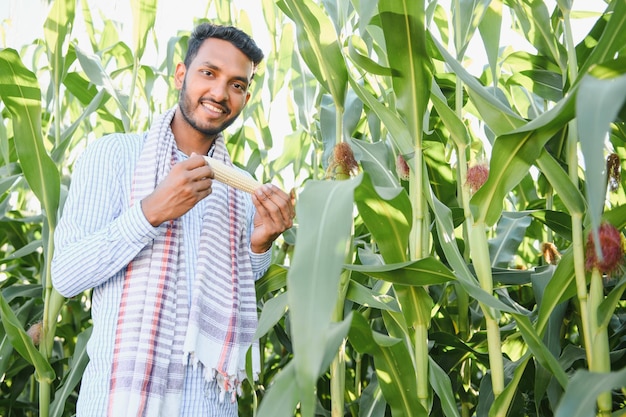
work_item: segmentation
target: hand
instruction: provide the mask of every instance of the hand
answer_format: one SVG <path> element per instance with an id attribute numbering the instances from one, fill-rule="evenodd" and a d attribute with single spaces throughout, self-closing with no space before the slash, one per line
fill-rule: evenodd
<path id="1" fill-rule="evenodd" d="M 293 226 L 293 220 L 295 213 L 291 196 L 272 184 L 265 184 L 253 193 L 252 200 L 256 208 L 256 213 L 254 219 L 254 229 L 251 236 L 251 248 L 254 253 L 263 253 L 269 250 L 275 239 L 283 232 Z"/>
<path id="2" fill-rule="evenodd" d="M 147 220 L 155 227 L 166 221 L 180 217 L 187 212 L 201 200 L 208 196 L 212 191 L 211 187 L 214 174 L 211 168 L 202 156 L 193 153 L 188 159 L 174 165 L 166 177 L 157 186 L 153 192 L 141 201 L 141 206 Z"/>

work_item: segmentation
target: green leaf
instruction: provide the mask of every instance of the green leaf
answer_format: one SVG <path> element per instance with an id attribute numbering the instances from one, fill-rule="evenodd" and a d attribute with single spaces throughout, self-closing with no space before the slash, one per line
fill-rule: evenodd
<path id="1" fill-rule="evenodd" d="M 591 222 L 595 242 L 599 242 L 598 230 L 605 202 L 607 177 L 606 168 L 605 148 L 604 144 L 611 127 L 626 99 L 626 75 L 602 80 L 588 74 L 580 81 L 576 102 L 577 123 L 582 153 L 584 158 L 586 182 L 585 190 L 589 207 L 588 212 Z M 601 259 L 601 248 L 596 244 L 596 251 Z"/>
<path id="2" fill-rule="evenodd" d="M 13 119 L 14 141 L 24 175 L 30 187 L 39 200 L 52 228 L 56 226 L 60 192 L 60 176 L 56 166 L 48 154 L 43 143 L 41 120 L 41 94 L 36 76 L 23 65 L 16 51 L 9 48 L 0 50 L 0 97 L 11 114 Z"/>
<path id="3" fill-rule="evenodd" d="M 135 58 L 138 62 L 141 58 L 145 50 L 147 36 L 154 27 L 154 25 L 156 18 L 157 0 L 131 0 L 130 3 L 133 16 L 133 34 Z"/>
<path id="4" fill-rule="evenodd" d="M 569 382 L 568 387 L 560 401 L 555 413 L 555 417 L 592 417 L 596 416 L 596 402 L 599 394 L 616 389 L 620 389 L 626 386 L 626 368 L 616 372 L 604 373 L 599 373 L 589 372 L 583 369 L 576 372 Z"/>
<path id="5" fill-rule="evenodd" d="M 526 343 L 533 354 L 534 358 L 545 368 L 551 371 L 560 385 L 564 388 L 566 388 L 568 383 L 568 377 L 565 371 L 561 367 L 558 361 L 541 340 L 541 337 L 533 327 L 528 317 L 517 314 L 514 316 L 520 331 Z"/>
<path id="6" fill-rule="evenodd" d="M 355 157 L 369 177 L 374 186 L 383 187 L 388 187 L 392 188 L 400 186 L 399 182 L 392 170 L 396 168 L 389 165 L 390 154 L 388 145 L 384 141 L 379 141 L 372 143 L 361 140 L 351 139 L 349 142 L 355 154 Z"/>
<path id="7" fill-rule="evenodd" d="M 354 200 L 354 190 L 362 180 L 360 176 L 353 179 L 342 181 L 308 181 L 297 202 L 296 209 L 299 225 L 291 266 L 287 275 L 287 282 L 290 317 L 290 325 L 294 351 L 295 372 L 297 376 L 303 410 L 305 414 L 314 409 L 314 395 L 317 378 L 323 370 L 322 363 L 328 340 L 332 314 L 336 306 L 339 290 L 339 279 L 351 241 L 352 219 Z"/>
<path id="8" fill-rule="evenodd" d="M 429 356 L 429 379 L 430 383 L 441 402 L 441 406 L 446 417 L 460 417 L 454 392 L 453 392 L 450 378 L 442 368 L 437 364 L 433 358 Z"/>
<path id="9" fill-rule="evenodd" d="M 365 224 L 377 243 L 384 261 L 390 263 L 407 261 L 408 240 L 412 223 L 412 208 L 408 195 L 403 187 L 390 188 L 375 187 L 366 172 L 360 185 L 356 188 L 354 198 L 360 214 Z"/>
<path id="10" fill-rule="evenodd" d="M 272 264 L 263 276 L 255 284 L 256 287 L 257 301 L 261 299 L 272 292 L 277 291 L 285 287 L 287 282 L 287 269 L 283 266 L 275 264 Z"/>
<path id="11" fill-rule="evenodd" d="M 378 7 L 382 26 L 384 33 L 389 65 L 393 70 L 392 79 L 393 89 L 397 99 L 397 107 L 405 122 L 410 134 L 414 138 L 421 138 L 423 129 L 423 118 L 429 101 L 432 78 L 432 63 L 426 47 L 425 13 L 424 0 L 379 0 Z"/>
<path id="12" fill-rule="evenodd" d="M 22 357 L 35 367 L 35 375 L 38 381 L 51 384 L 55 377 L 55 373 L 48 361 L 37 349 L 34 345 L 32 339 L 27 335 L 15 314 L 3 296 L 0 296 L 0 314 L 5 331 L 12 346 Z"/>
<path id="13" fill-rule="evenodd" d="M 343 109 L 348 80 L 348 75 L 346 66 L 333 24 L 321 7 L 310 0 L 279 0 L 277 4 L 296 24 L 299 52 L 309 68 L 318 80 L 331 95 L 338 109 Z"/>
<path id="14" fill-rule="evenodd" d="M 385 294 L 380 294 L 360 284 L 353 280 L 350 280 L 346 295 L 346 299 L 350 300 L 360 305 L 383 310 L 387 310 L 399 312 L 400 310 L 395 299 Z"/>
<path id="15" fill-rule="evenodd" d="M 285 314 L 287 310 L 287 293 L 284 292 L 266 301 L 260 315 L 257 328 L 253 339 L 257 339 L 267 334 L 271 329 Z"/>
<path id="16" fill-rule="evenodd" d="M 398 263 L 382 265 L 344 265 L 347 269 L 360 272 L 373 277 L 389 282 L 397 284 L 417 286 L 430 285 L 439 284 L 455 280 L 455 275 L 440 261 L 432 256 L 415 261 L 410 261 Z"/>
<path id="17" fill-rule="evenodd" d="M 463 57 L 468 46 L 477 28 L 480 24 L 492 0 L 460 0 L 456 2 L 452 2 L 452 13 L 455 24 L 455 31 L 459 35 L 454 37 L 455 41 L 455 48 L 457 52 L 457 59 Z M 453 7 L 459 3 L 460 8 Z M 460 27 L 456 26 L 460 23 Z"/>
<path id="18" fill-rule="evenodd" d="M 526 213 L 507 212 L 502 215 L 497 226 L 495 238 L 489 240 L 489 253 L 492 267 L 508 267 L 517 252 L 517 250 L 525 235 L 525 231 L 530 224 L 531 220 Z"/>
<path id="19" fill-rule="evenodd" d="M 502 211 L 504 199 L 508 192 L 520 182 L 522 178 L 528 174 L 530 168 L 540 155 L 545 145 L 550 138 L 567 124 L 574 114 L 573 94 L 561 101 L 554 107 L 515 131 L 497 138 L 492 149 L 492 154 L 499 157 L 490 159 L 489 178 L 471 199 L 471 207 L 476 221 L 482 221 L 491 226 L 497 221 Z"/>
<path id="20" fill-rule="evenodd" d="M 597 44 L 593 46 L 592 51 L 579 69 L 579 76 L 577 81 L 581 80 L 585 75 L 589 71 L 597 64 L 600 64 L 613 59 L 626 43 L 626 2 L 622 1 L 611 1 L 608 12 L 609 20 L 600 37 Z"/>
<path id="21" fill-rule="evenodd" d="M 78 335 L 74 352 L 71 358 L 69 372 L 65 377 L 60 387 L 56 390 L 54 399 L 50 405 L 49 417 L 62 417 L 65 410 L 66 402 L 69 396 L 73 394 L 74 390 L 81 380 L 85 369 L 89 361 L 89 357 L 86 349 L 88 341 L 92 334 L 93 327 L 89 327 Z"/>
<path id="22" fill-rule="evenodd" d="M 76 0 L 55 0 L 52 4 L 52 6 L 44 24 L 44 36 L 47 46 L 46 50 L 50 64 L 50 70 L 52 74 L 52 81 L 54 86 L 57 91 L 60 86 L 65 65 L 63 64 L 64 58 L 63 46 L 67 37 L 70 35 L 74 22 Z"/>
<path id="23" fill-rule="evenodd" d="M 512 111 L 508 105 L 500 101 L 493 93 L 489 91 L 474 77 L 453 57 L 446 50 L 437 40 L 431 39 L 445 60 L 446 64 L 449 66 L 456 76 L 461 78 L 464 84 L 467 88 L 473 104 L 479 112 L 481 117 L 491 130 L 498 135 L 510 132 L 522 126 L 525 122 L 522 117 Z"/>
<path id="24" fill-rule="evenodd" d="M 293 381 L 297 381 L 296 368 L 296 361 L 291 361 L 281 369 L 268 388 L 261 402 L 257 413 L 257 417 L 290 417 L 294 415 L 294 411 L 299 401 L 298 391 L 299 385 Z"/>
<path id="25" fill-rule="evenodd" d="M 353 313 L 352 325 L 349 335 L 349 340 L 358 352 L 362 354 L 369 354 L 373 356 L 379 384 L 386 400 L 391 408 L 393 417 L 416 417 L 427 416 L 428 414 L 417 398 L 415 371 L 412 365 L 412 360 L 405 344 L 394 338 L 372 331 L 367 321 L 359 313 Z"/>
<path id="26" fill-rule="evenodd" d="M 485 50 L 487 58 L 491 71 L 494 86 L 496 87 L 499 73 L 498 68 L 498 61 L 500 57 L 500 38 L 502 26 L 502 4 L 499 0 L 495 2 L 491 1 L 478 27 Z"/>
<path id="27" fill-rule="evenodd" d="M 383 104 L 371 93 L 361 85 L 353 77 L 349 78 L 350 85 L 365 104 L 374 112 L 389 131 L 391 138 L 398 150 L 400 154 L 404 156 L 407 161 L 413 157 L 414 151 L 412 136 L 404 123 L 400 118 L 396 112 Z"/>
<path id="28" fill-rule="evenodd" d="M 561 167 L 554 157 L 544 149 L 536 161 L 537 165 L 557 193 L 567 209 L 572 214 L 581 214 L 585 212 L 586 208 L 586 202 L 577 186 L 573 184 L 565 170 Z"/>

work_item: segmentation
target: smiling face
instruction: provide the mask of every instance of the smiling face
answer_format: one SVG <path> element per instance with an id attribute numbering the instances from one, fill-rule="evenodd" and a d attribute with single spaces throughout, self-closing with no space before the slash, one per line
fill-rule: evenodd
<path id="1" fill-rule="evenodd" d="M 249 98 L 248 88 L 253 74 L 254 67 L 252 61 L 231 43 L 222 39 L 208 38 L 201 45 L 196 56 L 187 68 L 182 62 L 177 65 L 175 76 L 176 86 L 180 90 L 179 99 L 179 110 L 176 114 L 175 124 L 172 126 L 177 142 L 190 135 L 211 142 L 222 131 L 232 124 L 245 106 Z"/>

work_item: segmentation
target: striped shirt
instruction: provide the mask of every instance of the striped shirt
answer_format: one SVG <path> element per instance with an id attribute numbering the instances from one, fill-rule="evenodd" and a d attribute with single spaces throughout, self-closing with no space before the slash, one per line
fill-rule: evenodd
<path id="1" fill-rule="evenodd" d="M 138 203 L 130 207 L 130 193 L 134 171 L 147 135 L 123 134 L 112 134 L 99 139 L 88 147 L 76 163 L 71 185 L 55 235 L 55 251 L 52 263 L 52 281 L 57 291 L 67 297 L 72 297 L 92 288 L 91 309 L 93 332 L 86 348 L 90 359 L 82 379 L 77 408 L 77 417 L 97 417 L 106 415 L 116 327 L 126 267 L 147 243 L 156 237 L 158 230 L 147 221 Z M 220 403 L 216 383 L 204 381 L 202 365 L 194 369 L 188 366 L 185 377 L 181 416 L 237 416 L 237 405 L 227 399 Z M 181 217 L 184 234 L 183 243 L 187 259 L 196 259 L 205 199 Z M 267 270 L 271 261 L 271 252 L 261 254 L 250 253 L 255 280 Z M 187 287 L 191 289 L 196 266 L 194 262 L 186 262 Z M 252 200 L 248 199 L 248 221 L 251 231 L 254 212 Z M 179 151 L 177 157 L 180 162 L 188 157 Z"/>

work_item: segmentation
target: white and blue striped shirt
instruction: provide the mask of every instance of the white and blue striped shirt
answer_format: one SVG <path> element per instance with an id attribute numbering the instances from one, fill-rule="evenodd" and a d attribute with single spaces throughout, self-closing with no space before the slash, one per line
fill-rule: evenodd
<path id="1" fill-rule="evenodd" d="M 55 236 L 55 251 L 52 263 L 52 280 L 55 288 L 65 297 L 72 297 L 92 288 L 91 311 L 94 330 L 86 348 L 90 359 L 82 379 L 77 409 L 77 417 L 93 417 L 106 416 L 116 327 L 126 267 L 147 243 L 154 239 L 159 230 L 148 223 L 138 203 L 130 207 L 130 192 L 135 167 L 140 155 L 146 135 L 126 134 L 113 134 L 102 138 L 91 144 L 81 156 L 74 169 L 71 186 Z M 220 402 L 217 385 L 204 380 L 202 366 L 194 370 L 188 366 L 185 378 L 181 416 L 202 416 L 237 417 L 237 405 L 227 400 Z M 185 232 L 184 247 L 189 259 L 196 259 L 205 199 L 180 218 Z M 269 251 L 263 254 L 251 253 L 252 267 L 256 280 L 266 271 L 271 261 L 271 255 Z M 195 275 L 195 262 L 187 262 L 186 277 L 191 281 Z M 248 202 L 249 224 L 251 230 L 254 207 L 250 198 Z M 177 159 L 182 160 L 188 157 L 179 151 Z"/>

